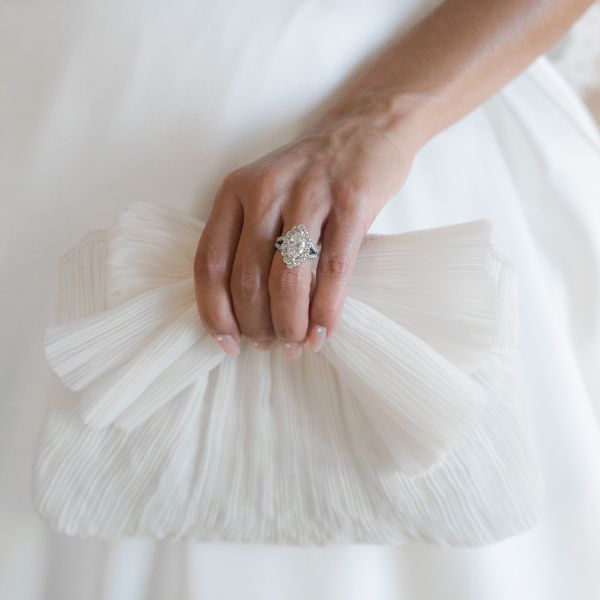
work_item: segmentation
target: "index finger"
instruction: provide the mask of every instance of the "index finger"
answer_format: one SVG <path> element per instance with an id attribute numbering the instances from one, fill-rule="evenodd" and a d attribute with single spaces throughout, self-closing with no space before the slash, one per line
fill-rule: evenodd
<path id="1" fill-rule="evenodd" d="M 199 241 L 194 262 L 195 293 L 199 316 L 209 331 L 228 355 L 236 355 L 239 351 L 241 335 L 235 316 L 230 290 L 230 279 L 233 262 L 242 225 L 243 216 L 242 207 L 234 194 L 225 188 L 221 188 L 215 199 L 212 209 Z"/>

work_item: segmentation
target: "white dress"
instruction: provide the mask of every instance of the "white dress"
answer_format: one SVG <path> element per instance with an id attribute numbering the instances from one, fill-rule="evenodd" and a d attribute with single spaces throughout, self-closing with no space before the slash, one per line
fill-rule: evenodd
<path id="1" fill-rule="evenodd" d="M 290 140 L 317 112 L 320 105 L 365 57 L 436 4 L 425 0 L 327 0 L 130 2 L 88 0 L 74 4 L 61 1 L 0 4 L 0 71 L 5 84 L 0 92 L 0 130 L 2 377 L 0 480 L 0 599 L 181 599 L 337 599 L 371 598 L 460 599 L 592 600 L 600 594 L 600 437 L 598 433 L 600 330 L 600 137 L 583 105 L 543 57 L 489 101 L 431 141 L 418 155 L 405 186 L 386 205 L 369 231 L 391 233 L 485 217 L 493 224 L 496 245 L 517 262 L 520 274 L 520 321 L 523 382 L 544 477 L 546 505 L 538 523 L 531 530 L 477 550 L 442 548 L 409 542 L 397 547 L 360 545 L 325 548 L 300 548 L 234 544 L 163 542 L 137 538 L 110 542 L 78 539 L 52 533 L 32 509 L 30 479 L 35 440 L 44 415 L 48 374 L 42 351 L 42 331 L 53 317 L 58 257 L 90 230 L 112 226 L 115 216 L 135 199 L 170 205 L 205 219 L 219 181 L 230 170 Z"/>

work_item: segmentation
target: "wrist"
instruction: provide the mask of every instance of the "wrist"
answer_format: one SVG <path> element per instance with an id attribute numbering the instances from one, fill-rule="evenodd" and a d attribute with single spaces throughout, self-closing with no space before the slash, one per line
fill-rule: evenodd
<path id="1" fill-rule="evenodd" d="M 308 131 L 321 131 L 337 127 L 342 123 L 354 123 L 371 133 L 385 136 L 410 151 L 414 155 L 435 133 L 430 126 L 434 121 L 427 116 L 435 102 L 435 97 L 424 94 L 370 90 L 361 90 L 350 93 L 328 109 Z"/>

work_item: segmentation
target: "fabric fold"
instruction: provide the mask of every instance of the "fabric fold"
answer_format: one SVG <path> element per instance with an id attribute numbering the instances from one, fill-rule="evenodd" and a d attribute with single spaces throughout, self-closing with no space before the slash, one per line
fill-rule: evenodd
<path id="1" fill-rule="evenodd" d="M 340 331 L 328 344 L 321 356 L 365 399 L 365 411 L 388 452 L 382 468 L 392 469 L 411 477 L 421 475 L 442 461 L 447 451 L 475 421 L 485 401 L 485 393 L 464 370 L 489 351 L 497 332 L 495 283 L 488 271 L 491 227 L 483 220 L 392 236 L 368 236 L 361 248 L 350 291 L 363 299 L 346 298 Z M 204 223 L 165 207 L 136 202 L 120 218 L 108 238 L 107 295 L 114 308 L 49 330 L 45 345 L 49 364 L 71 389 L 82 391 L 81 414 L 86 425 L 103 428 L 116 422 L 130 431 L 220 363 L 216 344 L 199 344 L 205 331 L 196 311 L 191 278 L 195 247 Z"/>
<path id="2" fill-rule="evenodd" d="M 509 386 L 517 327 L 516 274 L 509 259 L 498 254 L 492 243 L 490 223 L 480 220 L 390 236 L 368 235 L 362 245 L 339 327 L 319 353 L 305 352 L 300 360 L 288 361 L 277 344 L 268 354 L 256 350 L 243 338 L 240 355 L 229 358 L 205 330 L 197 314 L 192 273 L 195 247 L 204 223 L 172 209 L 136 201 L 113 228 L 74 248 L 62 264 L 60 323 L 49 327 L 44 340 L 48 363 L 66 387 L 44 429 L 36 470 L 35 502 L 43 516 L 60 530 L 87 535 L 151 534 L 157 537 L 304 544 L 397 541 L 404 538 L 445 539 L 457 544 L 476 544 L 527 524 L 534 511 L 520 496 L 534 478 L 512 420 L 518 412 L 518 399 Z M 485 492 L 460 488 L 462 468 L 486 469 L 481 460 L 489 460 L 490 477 L 504 477 L 512 469 L 515 481 L 507 481 L 507 518 L 504 526 L 487 528 Z M 445 511 L 443 497 L 451 498 L 456 516 L 448 525 L 429 511 Z M 509 443 L 489 429 L 495 419 L 508 421 L 504 428 L 515 432 Z M 92 294 L 99 296 L 88 308 L 78 305 Z M 94 497 L 96 489 L 105 489 L 101 499 Z M 476 518 L 478 526 L 465 526 Z"/>

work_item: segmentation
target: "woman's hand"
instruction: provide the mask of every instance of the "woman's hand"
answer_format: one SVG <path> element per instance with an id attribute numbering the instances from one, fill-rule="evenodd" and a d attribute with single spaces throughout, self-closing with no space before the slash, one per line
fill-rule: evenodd
<path id="1" fill-rule="evenodd" d="M 300 356 L 306 335 L 311 349 L 318 349 L 324 337 L 332 334 L 341 312 L 347 285 L 362 238 L 382 206 L 402 186 L 417 148 L 470 111 L 505 84 L 559 38 L 592 1 L 585 0 L 445 0 L 411 29 L 398 37 L 360 71 L 356 83 L 335 107 L 308 131 L 285 146 L 229 174 L 222 183 L 198 246 L 195 263 L 196 293 L 200 317 L 229 354 L 237 354 L 242 333 L 258 343 L 281 339 L 289 356 Z M 277 237 L 298 223 L 305 223 L 313 242 L 322 244 L 312 299 L 310 262 L 288 269 L 273 245 Z"/>
<path id="2" fill-rule="evenodd" d="M 196 299 L 201 320 L 229 355 L 237 355 L 241 334 L 250 338 L 258 348 L 268 349 L 275 339 L 283 340 L 285 353 L 291 358 L 300 357 L 303 343 L 313 350 L 318 350 L 326 337 L 332 334 L 340 317 L 348 283 L 362 239 L 381 208 L 403 183 L 412 160 L 412 152 L 390 133 L 384 111 L 379 111 L 376 101 L 353 110 L 323 119 L 288 144 L 228 174 L 221 184 L 199 243 L 195 260 Z M 311 283 L 311 259 L 289 269 L 274 244 L 276 238 L 300 222 L 305 225 L 314 244 L 321 243 L 313 291 Z"/>

